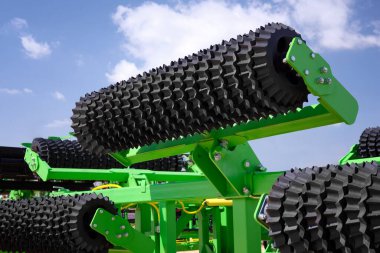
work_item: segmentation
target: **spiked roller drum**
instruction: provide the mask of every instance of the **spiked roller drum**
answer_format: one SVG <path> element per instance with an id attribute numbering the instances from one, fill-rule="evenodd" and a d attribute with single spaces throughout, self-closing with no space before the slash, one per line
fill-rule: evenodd
<path id="1" fill-rule="evenodd" d="M 35 138 L 32 143 L 32 150 L 38 153 L 42 160 L 46 161 L 51 167 L 62 168 L 95 168 L 102 169 L 121 168 L 124 167 L 109 155 L 103 155 L 97 156 L 88 152 L 82 148 L 78 141 L 66 140 L 53 140 L 41 138 Z M 130 167 L 137 169 L 148 169 L 158 171 L 181 171 L 186 169 L 186 163 L 184 155 L 176 155 L 178 156 L 173 156 L 135 164 Z"/>
<path id="2" fill-rule="evenodd" d="M 365 129 L 360 137 L 359 142 L 359 154 L 362 158 L 375 157 L 379 157 L 380 155 L 380 127 L 375 127 L 373 128 L 369 128 Z"/>
<path id="3" fill-rule="evenodd" d="M 112 152 L 145 145 L 160 141 L 203 132 L 237 123 L 266 117 L 270 114 L 285 113 L 301 106 L 307 99 L 308 91 L 302 79 L 286 64 L 282 62 L 293 38 L 301 36 L 291 28 L 280 23 L 272 23 L 256 30 L 213 46 L 144 73 L 82 97 L 73 110 L 72 127 L 82 147 L 90 152 L 98 154 Z"/>
<path id="4" fill-rule="evenodd" d="M 95 212 L 98 208 L 102 208 L 113 214 L 117 214 L 117 210 L 111 201 L 101 195 L 93 194 L 81 194 L 83 195 L 53 197 L 33 198 L 34 199 L 15 201 L 1 201 L 0 208 L 0 224 L 1 228 L 0 245 L 0 250 L 8 252 L 30 252 L 49 253 L 54 252 L 61 253 L 74 252 L 83 253 L 87 252 L 106 253 L 111 246 L 104 237 L 90 228 L 90 222 Z"/>
<path id="5" fill-rule="evenodd" d="M 276 181 L 269 195 L 266 221 L 270 229 L 270 235 L 274 241 L 274 246 L 283 252 L 380 252 L 380 231 L 379 227 L 380 213 L 379 203 L 380 199 L 380 166 L 376 163 L 365 163 L 340 166 L 330 165 L 326 167 L 314 167 L 301 170 L 294 170 L 287 172 Z"/>

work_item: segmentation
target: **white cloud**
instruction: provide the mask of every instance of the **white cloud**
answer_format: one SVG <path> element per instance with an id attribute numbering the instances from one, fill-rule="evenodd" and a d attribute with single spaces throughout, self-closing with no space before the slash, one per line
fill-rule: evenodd
<path id="1" fill-rule="evenodd" d="M 117 81 L 128 78 L 140 69 L 147 70 L 156 67 L 197 51 L 210 45 L 249 31 L 269 22 L 282 22 L 296 28 L 310 44 L 314 48 L 331 50 L 344 49 L 353 49 L 369 47 L 380 47 L 380 35 L 375 20 L 372 32 L 366 33 L 362 32 L 362 26 L 359 21 L 354 18 L 355 7 L 352 0 L 325 0 L 313 1 L 291 0 L 278 0 L 271 2 L 260 0 L 252 0 L 245 4 L 240 4 L 235 1 L 218 1 L 209 0 L 203 1 L 180 2 L 176 5 L 169 5 L 150 2 L 145 2 L 136 7 L 118 6 L 112 18 L 118 29 L 124 36 L 125 40 L 123 46 L 129 58 L 119 62 L 110 73 L 105 74 L 110 81 Z"/>
<path id="2" fill-rule="evenodd" d="M 126 60 L 122 60 L 118 63 L 117 63 L 111 73 L 106 73 L 106 75 L 109 81 L 112 82 L 117 82 L 123 80 L 125 80 L 132 76 L 136 75 L 141 72 L 140 71 L 136 66 L 134 63 L 129 62 Z"/>
<path id="3" fill-rule="evenodd" d="M 33 91 L 32 90 L 28 88 L 24 88 L 23 91 L 26 93 L 33 93 Z"/>
<path id="4" fill-rule="evenodd" d="M 16 29 L 23 29 L 28 27 L 28 24 L 26 20 L 21 18 L 16 17 L 14 18 L 10 21 L 11 26 Z"/>
<path id="5" fill-rule="evenodd" d="M 62 128 L 67 127 L 71 125 L 71 120 L 69 119 L 64 119 L 62 120 L 55 120 L 50 123 L 46 124 L 45 127 L 48 128 Z"/>
<path id="6" fill-rule="evenodd" d="M 6 88 L 0 88 L 0 93 L 2 93 L 10 95 L 22 94 L 22 93 L 26 94 L 30 94 L 34 92 L 31 89 L 27 88 L 22 89 Z"/>
<path id="7" fill-rule="evenodd" d="M 33 59 L 39 59 L 47 56 L 51 54 L 51 50 L 49 44 L 45 42 L 38 42 L 30 35 L 25 35 L 27 36 L 22 36 L 20 37 L 22 45 L 27 56 L 28 56 Z"/>
<path id="8" fill-rule="evenodd" d="M 56 91 L 52 94 L 54 98 L 60 101 L 65 101 L 66 99 L 64 95 L 60 92 L 58 91 Z"/>

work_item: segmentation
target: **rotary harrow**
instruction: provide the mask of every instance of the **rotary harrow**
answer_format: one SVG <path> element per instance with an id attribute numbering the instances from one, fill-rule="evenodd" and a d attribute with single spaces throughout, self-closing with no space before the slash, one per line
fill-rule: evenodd
<path id="1" fill-rule="evenodd" d="M 256 30 L 175 61 L 82 97 L 73 109 L 72 126 L 76 140 L 55 137 L 34 139 L 32 143 L 23 143 L 24 148 L 0 147 L 0 186 L 4 195 L 0 207 L 0 250 L 7 252 L 98 252 L 169 253 L 194 250 L 204 253 L 313 252 L 378 252 L 380 248 L 380 128 L 365 129 L 359 141 L 338 164 L 276 172 L 268 172 L 249 145 L 247 141 L 339 123 L 354 124 L 358 109 L 356 100 L 333 75 L 329 64 L 318 54 L 311 50 L 299 34 L 284 24 L 272 23 Z M 304 106 L 310 94 L 318 97 L 319 104 Z"/>

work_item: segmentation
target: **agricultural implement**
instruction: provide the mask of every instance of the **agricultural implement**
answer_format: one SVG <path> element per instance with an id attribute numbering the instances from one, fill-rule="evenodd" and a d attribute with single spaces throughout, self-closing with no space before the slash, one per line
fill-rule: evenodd
<path id="1" fill-rule="evenodd" d="M 202 253 L 314 252 L 378 252 L 380 245 L 380 179 L 378 163 L 380 154 L 380 134 L 373 129 L 342 159 L 340 164 L 278 172 L 268 172 L 247 142 L 252 140 L 339 123 L 354 124 L 358 109 L 357 102 L 333 75 L 329 64 L 308 46 L 298 33 L 283 24 L 272 23 L 247 34 L 211 47 L 163 66 L 82 97 L 73 110 L 72 118 L 75 140 L 53 137 L 47 139 L 37 138 L 31 143 L 23 143 L 24 148 L 1 148 L 1 190 L 13 190 L 0 205 L 0 249 L 5 252 L 97 252 L 170 253 L 181 251 L 198 250 Z M 303 106 L 309 94 L 318 97 L 318 104 Z"/>

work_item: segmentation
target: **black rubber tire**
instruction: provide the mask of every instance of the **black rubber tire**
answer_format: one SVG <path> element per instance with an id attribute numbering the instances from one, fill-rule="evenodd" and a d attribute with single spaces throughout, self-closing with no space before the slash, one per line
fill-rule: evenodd
<path id="1" fill-rule="evenodd" d="M 372 128 L 368 128 L 364 130 L 360 137 L 359 142 L 359 153 L 360 157 L 364 158 L 375 157 L 379 157 L 380 155 L 380 127 L 376 127 Z"/>
<path id="2" fill-rule="evenodd" d="M 282 61 L 292 38 L 301 36 L 291 28 L 282 24 L 272 23 L 257 30 L 222 43 L 158 68 L 100 90 L 84 95 L 73 110 L 72 127 L 81 145 L 87 150 L 95 154 L 114 152 L 130 148 L 147 145 L 160 141 L 203 132 L 249 120 L 256 120 L 269 114 L 284 113 L 301 106 L 307 99 L 308 91 L 301 78 Z"/>

